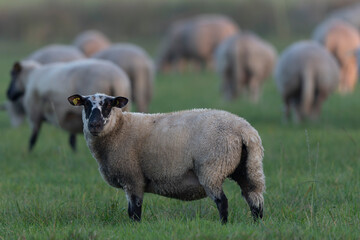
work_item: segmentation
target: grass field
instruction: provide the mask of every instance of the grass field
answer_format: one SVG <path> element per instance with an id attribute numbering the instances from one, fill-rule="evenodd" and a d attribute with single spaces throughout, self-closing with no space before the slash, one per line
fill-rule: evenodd
<path id="1" fill-rule="evenodd" d="M 253 104 L 243 98 L 230 103 L 222 100 L 218 90 L 219 80 L 213 72 L 195 72 L 162 74 L 157 77 L 155 94 L 151 107 L 151 112 L 165 112 L 193 108 L 214 108 L 227 110 L 245 118 L 259 131 L 265 150 L 264 166 L 267 188 L 265 196 L 265 217 L 258 223 L 253 223 L 248 207 L 241 195 L 240 189 L 234 182 L 228 181 L 224 184 L 225 192 L 229 200 L 229 224 L 220 225 L 215 204 L 209 199 L 190 202 L 184 202 L 149 194 L 144 196 L 143 217 L 141 224 L 131 222 L 127 215 L 127 204 L 124 192 L 108 186 L 101 178 L 96 161 L 91 156 L 82 136 L 78 136 L 79 150 L 74 155 L 67 143 L 68 135 L 60 130 L 44 124 L 33 153 L 28 153 L 27 149 L 30 132 L 27 123 L 16 129 L 11 128 L 6 114 L 0 111 L 0 239 L 360 239 L 360 233 L 360 101 L 360 86 L 353 94 L 345 96 L 333 95 L 325 103 L 321 117 L 318 121 L 296 125 L 282 123 L 281 101 L 272 78 L 265 84 L 263 95 L 258 104 Z M 5 100 L 5 93 L 9 80 L 9 70 L 14 60 L 19 59 L 35 47 L 18 43 L 0 42 L 0 101 Z"/>

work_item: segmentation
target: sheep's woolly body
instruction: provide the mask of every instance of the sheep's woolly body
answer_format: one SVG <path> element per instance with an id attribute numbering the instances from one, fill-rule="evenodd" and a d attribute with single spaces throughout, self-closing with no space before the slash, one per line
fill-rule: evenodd
<path id="1" fill-rule="evenodd" d="M 271 73 L 275 64 L 277 56 L 276 52 L 273 46 L 264 41 L 254 34 L 245 32 L 236 34 L 223 41 L 218 47 L 215 53 L 216 69 L 222 79 L 222 89 L 227 100 L 235 99 L 241 92 L 249 92 L 252 100 L 257 101 L 261 86 L 264 81 Z"/>
<path id="2" fill-rule="evenodd" d="M 111 61 L 117 65 L 125 71 L 130 79 L 132 92 L 132 100 L 136 105 L 137 111 L 142 112 L 148 112 L 148 108 L 152 97 L 154 77 L 154 65 L 151 59 L 147 53 L 141 48 L 133 44 L 125 43 L 115 44 L 104 50 L 97 53 L 92 56 L 94 58 L 102 59 Z"/>
<path id="3" fill-rule="evenodd" d="M 95 30 L 87 30 L 77 35 L 73 43 L 73 45 L 80 49 L 87 57 L 91 57 L 94 54 L 100 51 L 105 49 L 111 45 L 110 41 L 104 34 L 99 31 Z"/>
<path id="4" fill-rule="evenodd" d="M 355 27 L 348 23 L 339 19 L 329 19 L 321 24 L 315 29 L 313 38 L 325 46 L 334 56 L 337 60 L 341 69 L 341 74 L 339 86 L 339 91 L 343 93 L 352 92 L 354 89 L 357 82 L 358 76 L 358 72 L 356 55 L 356 51 L 360 46 L 360 36 L 358 31 Z"/>
<path id="5" fill-rule="evenodd" d="M 176 64 L 183 60 L 192 60 L 203 66 L 206 64 L 210 65 L 212 60 L 213 53 L 218 44 L 223 40 L 239 31 L 239 29 L 235 22 L 225 16 L 213 14 L 203 14 L 190 19 L 180 20 L 172 24 L 166 37 L 162 43 L 157 64 L 158 69 L 163 70 L 170 65 Z"/>
<path id="6" fill-rule="evenodd" d="M 36 61 L 42 64 L 48 64 L 56 62 L 66 62 L 84 59 L 85 57 L 83 53 L 80 50 L 73 46 L 66 45 L 52 44 L 54 45 L 49 45 L 39 49 L 31 54 L 27 59 L 27 60 L 31 60 Z"/>
<path id="7" fill-rule="evenodd" d="M 113 108 L 109 122 L 98 136 L 94 137 L 88 130 L 84 111 L 83 109 L 84 135 L 93 156 L 97 161 L 103 177 L 111 186 L 124 189 L 128 198 L 133 195 L 139 196 L 142 200 L 143 193 L 147 192 L 184 200 L 194 200 L 208 196 L 215 200 L 220 198 L 222 194 L 222 185 L 227 176 L 237 180 L 250 207 L 263 208 L 263 193 L 265 189 L 265 180 L 262 168 L 263 150 L 261 140 L 256 130 L 245 120 L 228 112 L 216 110 L 201 109 L 161 114 L 148 114 L 123 112 L 119 109 Z"/>
<path id="8" fill-rule="evenodd" d="M 280 57 L 276 68 L 275 75 L 277 86 L 283 98 L 285 106 L 285 113 L 288 117 L 289 111 L 289 106 L 294 107 L 298 120 L 302 120 L 302 118 L 306 116 L 315 117 L 319 113 L 322 103 L 327 97 L 331 93 L 335 90 L 339 82 L 340 71 L 335 59 L 325 48 L 316 42 L 312 41 L 301 41 L 292 45 L 285 50 Z"/>

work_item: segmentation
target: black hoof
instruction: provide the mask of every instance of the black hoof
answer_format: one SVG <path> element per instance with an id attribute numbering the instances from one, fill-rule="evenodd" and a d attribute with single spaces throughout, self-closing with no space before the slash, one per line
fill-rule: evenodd
<path id="1" fill-rule="evenodd" d="M 263 217 L 263 208 L 261 204 L 259 207 L 251 206 L 250 208 L 253 218 L 255 222 L 260 218 L 261 220 Z"/>

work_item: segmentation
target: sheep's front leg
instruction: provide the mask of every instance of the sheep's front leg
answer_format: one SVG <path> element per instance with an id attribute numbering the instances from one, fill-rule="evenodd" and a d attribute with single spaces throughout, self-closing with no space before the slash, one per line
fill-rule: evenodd
<path id="1" fill-rule="evenodd" d="M 221 187 L 221 186 L 218 188 L 213 188 L 208 186 L 204 186 L 204 188 L 208 196 L 209 197 L 214 201 L 217 207 L 219 214 L 221 223 L 224 224 L 226 224 L 228 220 L 228 200 L 223 191 Z"/>
<path id="2" fill-rule="evenodd" d="M 69 141 L 69 143 L 73 151 L 76 152 L 76 134 L 70 134 Z"/>
<path id="3" fill-rule="evenodd" d="M 34 147 L 35 143 L 36 143 L 39 132 L 41 127 L 42 121 L 42 120 L 40 117 L 34 121 L 31 122 L 31 126 L 32 130 L 31 136 L 29 142 L 29 152 L 31 152 Z"/>
<path id="4" fill-rule="evenodd" d="M 222 223 L 222 224 L 226 224 L 228 220 L 228 202 L 227 198 L 224 193 L 223 191 L 218 198 L 217 196 L 214 200 L 217 206 L 218 212 L 219 210 L 220 219 Z"/>
<path id="5" fill-rule="evenodd" d="M 141 221 L 142 200 L 142 197 L 140 197 L 134 194 L 131 194 L 127 193 L 128 207 L 128 214 L 130 218 L 131 219 L 135 221 Z"/>

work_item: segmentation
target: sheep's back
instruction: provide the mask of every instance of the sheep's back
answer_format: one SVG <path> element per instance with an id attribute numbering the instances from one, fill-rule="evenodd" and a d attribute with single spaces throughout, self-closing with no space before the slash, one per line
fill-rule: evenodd
<path id="1" fill-rule="evenodd" d="M 285 50 L 279 59 L 275 73 L 275 77 L 278 88 L 283 95 L 293 91 L 300 87 L 300 84 L 302 77 L 306 71 L 314 76 L 317 83 L 320 87 L 331 88 L 338 84 L 339 69 L 335 60 L 327 50 L 319 44 L 313 41 L 301 41 L 292 45 Z"/>
<path id="2" fill-rule="evenodd" d="M 203 109 L 178 112 L 174 113 L 157 115 L 148 122 L 153 125 L 149 128 L 140 151 L 144 155 L 139 158 L 144 160 L 141 165 L 149 178 L 158 178 L 159 174 L 163 175 L 162 177 L 180 176 L 184 174 L 189 170 L 197 171 L 196 168 L 204 164 L 213 164 L 213 161 L 222 160 L 229 161 L 229 165 L 234 164 L 240 160 L 240 155 L 242 144 L 242 133 L 244 128 L 252 127 L 243 119 L 225 111 Z M 231 161 L 235 159 L 235 163 Z"/>
<path id="3" fill-rule="evenodd" d="M 45 46 L 45 47 L 39 49 L 31 54 L 27 59 L 36 61 L 42 64 L 47 64 L 57 62 L 65 62 L 83 59 L 86 57 L 78 49 L 72 46 L 54 44 L 54 45 Z"/>

